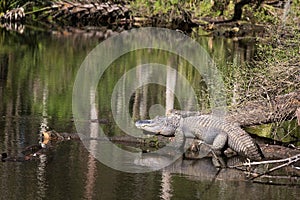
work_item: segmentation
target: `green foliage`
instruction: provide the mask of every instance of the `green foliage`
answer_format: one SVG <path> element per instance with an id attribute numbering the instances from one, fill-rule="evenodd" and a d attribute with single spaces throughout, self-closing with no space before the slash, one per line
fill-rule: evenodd
<path id="1" fill-rule="evenodd" d="M 201 1 L 198 8 L 199 8 L 199 11 L 195 13 L 197 14 L 195 15 L 202 16 L 206 16 L 211 15 L 212 11 L 212 5 L 210 1 L 204 0 L 205 1 Z"/>
<path id="2" fill-rule="evenodd" d="M 261 125 L 249 127 L 245 128 L 246 131 L 252 134 L 267 138 L 271 138 L 274 140 L 287 143 L 294 142 L 296 142 L 297 147 L 298 146 L 300 145 L 300 142 L 296 139 L 300 137 L 300 128 L 298 125 L 296 120 L 291 120 L 293 121 L 284 121 L 278 124 L 278 123 L 263 124 Z"/>
<path id="3" fill-rule="evenodd" d="M 300 11 L 299 6 L 297 6 L 299 7 L 295 6 L 295 4 L 292 4 L 292 10 L 293 14 L 297 17 L 300 17 Z M 300 5 L 300 1 L 299 4 L 297 5 Z"/>
<path id="4" fill-rule="evenodd" d="M 178 6 L 179 2 L 180 4 L 179 0 L 166 0 L 168 1 L 160 0 L 156 1 L 146 0 L 137 0 L 135 1 L 131 1 L 131 7 L 132 7 L 134 11 L 139 12 L 138 14 L 142 16 L 150 16 L 160 14 L 166 14 L 170 12 L 172 10 L 176 10 Z"/>
<path id="5" fill-rule="evenodd" d="M 132 10 L 133 8 L 133 13 L 138 16 L 149 17 L 151 17 L 157 15 L 164 15 L 164 17 L 170 16 L 165 14 L 172 14 L 171 18 L 172 17 L 176 16 L 180 16 L 182 12 L 181 13 L 182 10 L 189 11 L 193 13 L 198 13 L 205 14 L 209 13 L 210 7 L 211 9 L 211 4 L 209 0 L 202 1 L 186 0 L 188 1 L 180 0 L 160 0 L 156 1 L 148 0 L 138 0 L 134 1 L 130 1 Z"/>
<path id="6" fill-rule="evenodd" d="M 54 2 L 57 0 L 35 0 L 31 1 L 25 0 L 1 0 L 0 3 L 0 13 L 4 13 L 7 11 L 15 8 L 24 7 L 24 6 L 30 10 L 37 9 L 39 9 L 48 5 L 52 2 Z"/>
<path id="7" fill-rule="evenodd" d="M 47 114 L 58 119 L 67 119 L 71 117 L 72 94 L 73 84 L 76 74 L 76 72 L 87 53 L 91 49 L 95 46 L 97 39 L 90 39 L 83 42 L 74 41 L 70 38 L 58 39 L 60 38 L 52 38 L 42 32 L 29 32 L 21 35 L 14 32 L 7 33 L 6 31 L 0 29 L 0 47 L 1 45 L 0 54 L 1 58 L 5 58 L 6 63 L 0 65 L 7 67 L 7 72 L 3 96 L 0 106 L 0 112 L 5 113 L 7 107 L 16 107 L 16 112 L 21 115 L 31 114 L 38 116 L 42 114 L 44 108 L 43 103 L 44 95 L 46 92 Z M 26 106 L 26 109 L 17 108 L 18 104 L 17 99 L 18 95 L 22 97 L 21 106 Z"/>
<path id="8" fill-rule="evenodd" d="M 25 1 L 23 0 L 3 0 L 1 1 L 0 2 L 0 14 L 1 12 L 5 13 L 6 11 L 17 7 Z"/>
<path id="9" fill-rule="evenodd" d="M 278 16 L 277 16 L 271 13 L 276 13 L 275 8 L 273 7 L 264 5 L 264 6 L 259 7 L 256 11 L 252 11 L 253 13 L 253 17 L 254 21 L 260 22 L 260 23 L 264 22 L 266 23 L 277 24 L 278 22 Z"/>

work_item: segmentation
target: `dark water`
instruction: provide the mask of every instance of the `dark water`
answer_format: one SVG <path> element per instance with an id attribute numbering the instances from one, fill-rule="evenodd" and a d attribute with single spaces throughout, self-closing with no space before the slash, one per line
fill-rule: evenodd
<path id="1" fill-rule="evenodd" d="M 240 181 L 245 175 L 224 170 L 220 172 L 213 167 L 210 159 L 204 159 L 200 161 L 184 161 L 180 159 L 171 166 L 163 170 L 146 173 L 127 173 L 115 170 L 102 164 L 89 153 L 81 141 L 67 141 L 58 144 L 43 154 L 39 155 L 33 160 L 22 162 L 0 162 L 0 199 L 144 199 L 281 199 L 299 199 L 299 187 L 290 186 L 254 183 L 247 181 Z M 38 143 L 38 135 L 42 122 L 59 132 L 75 133 L 76 129 L 73 121 L 72 104 L 72 91 L 77 72 L 84 59 L 93 48 L 102 41 L 103 37 L 80 35 L 52 34 L 39 31 L 28 30 L 22 34 L 0 30 L 0 126 L 0 152 L 6 152 L 10 155 L 18 155 L 23 149 L 29 145 Z M 196 94 L 202 101 L 201 108 L 209 107 L 209 103 L 206 99 L 207 93 L 203 91 L 202 77 L 190 66 L 185 62 L 179 59 L 172 60 L 171 56 L 162 52 L 151 52 L 147 51 L 134 52 L 114 63 L 110 67 L 104 74 L 97 90 L 97 102 L 98 118 L 110 121 L 102 126 L 106 135 L 122 135 L 122 131 L 114 122 L 110 106 L 112 93 L 117 82 L 124 73 L 139 63 L 138 58 L 151 56 L 162 63 L 174 62 L 181 63 L 177 68 L 196 88 Z M 234 42 L 230 40 L 206 38 L 195 38 L 205 48 L 216 61 L 221 68 L 226 68 L 226 62 L 242 63 L 253 56 L 253 47 L 245 45 L 241 42 Z M 162 113 L 166 112 L 157 104 L 166 106 L 168 98 L 165 93 L 165 87 L 152 84 L 131 95 L 130 115 L 136 118 L 146 118 L 157 112 Z M 177 99 L 173 105 L 178 106 Z M 121 102 L 123 98 L 117 98 Z"/>

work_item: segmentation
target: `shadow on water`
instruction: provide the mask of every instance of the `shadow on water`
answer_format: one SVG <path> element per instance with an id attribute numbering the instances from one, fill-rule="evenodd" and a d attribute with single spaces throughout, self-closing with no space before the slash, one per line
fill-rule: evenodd
<path id="1" fill-rule="evenodd" d="M 240 181 L 245 174 L 233 174 L 237 177 L 230 177 L 230 173 L 220 172 L 212 166 L 211 159 L 204 159 L 200 161 L 184 160 L 180 159 L 171 166 L 161 171 L 142 174 L 132 174 L 120 172 L 105 166 L 95 159 L 79 141 L 67 141 L 61 143 L 44 154 L 38 155 L 36 160 L 24 162 L 0 162 L 0 187 L 1 199 L 209 199 L 238 199 L 242 196 L 246 199 L 266 198 L 275 199 L 296 199 L 299 194 L 299 187 L 293 187 L 274 185 L 255 184 L 247 181 Z M 72 90 L 77 71 L 87 54 L 101 41 L 115 32 L 103 29 L 106 31 L 88 37 L 82 33 L 74 35 L 61 33 L 52 34 L 47 32 L 27 30 L 22 34 L 1 30 L 0 45 L 0 152 L 6 152 L 10 155 L 18 155 L 26 146 L 37 143 L 41 124 L 45 124 L 60 132 L 76 132 L 72 116 Z M 123 74 L 135 66 L 141 64 L 142 57 L 164 64 L 177 63 L 176 69 L 195 87 L 201 110 L 209 108 L 208 94 L 202 78 L 187 62 L 166 52 L 158 51 L 140 50 L 121 57 L 106 70 L 95 95 L 97 108 L 99 113 L 98 119 L 108 119 L 111 123 L 101 126 L 107 135 L 120 135 L 124 134 L 113 121 L 110 104 L 112 91 L 117 82 Z M 202 45 L 217 63 L 218 67 L 223 70 L 226 75 L 231 70 L 227 68 L 229 62 L 239 66 L 253 56 L 254 50 L 251 45 L 226 39 L 218 39 L 207 37 L 194 37 Z M 153 114 L 166 112 L 159 107 L 151 107 L 155 105 L 163 105 L 167 107 L 166 87 L 150 84 L 140 88 L 132 95 L 130 109 L 133 118 L 147 118 Z M 122 105 L 122 97 L 114 103 Z M 178 107 L 178 99 L 173 99 L 174 105 Z"/>

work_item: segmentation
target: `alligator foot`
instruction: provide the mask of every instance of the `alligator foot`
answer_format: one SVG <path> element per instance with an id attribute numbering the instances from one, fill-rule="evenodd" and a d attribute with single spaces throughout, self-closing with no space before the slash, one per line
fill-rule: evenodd
<path id="1" fill-rule="evenodd" d="M 212 159 L 213 165 L 217 168 L 226 168 L 226 165 L 222 157 L 216 155 L 214 151 L 212 149 L 212 153 L 213 157 Z"/>
<path id="2" fill-rule="evenodd" d="M 214 148 L 210 145 L 201 140 L 195 140 L 192 145 L 191 144 L 190 150 L 195 153 L 196 152 L 198 153 L 197 157 L 198 159 L 203 158 L 208 156 L 212 156 L 212 160 L 215 167 L 218 168 L 226 168 L 226 165 L 221 156 L 220 158 L 221 153 L 220 151 L 213 149 Z"/>
<path id="3" fill-rule="evenodd" d="M 213 157 L 212 160 L 212 162 L 215 168 L 226 168 L 226 165 L 223 159 L 221 158 L 223 157 Z"/>

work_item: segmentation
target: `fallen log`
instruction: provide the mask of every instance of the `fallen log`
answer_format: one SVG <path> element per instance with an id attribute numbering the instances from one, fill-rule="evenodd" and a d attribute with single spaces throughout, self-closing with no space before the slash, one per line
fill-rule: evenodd
<path id="1" fill-rule="evenodd" d="M 70 1 L 58 1 L 54 2 L 50 9 L 48 9 L 46 13 L 44 11 L 38 18 L 47 18 L 52 15 L 52 20 L 64 22 L 64 21 L 69 22 L 88 24 L 90 23 L 94 24 L 103 23 L 110 23 L 114 22 L 118 20 L 129 18 L 129 14 L 130 12 L 128 8 L 117 4 L 113 4 L 108 2 L 104 3 L 82 3 L 78 2 L 74 3 Z M 27 13 L 25 14 L 34 14 L 34 10 L 33 12 Z"/>
<path id="2" fill-rule="evenodd" d="M 138 138 L 128 135 L 121 136 L 103 137 L 96 137 L 98 138 L 91 137 L 87 137 L 85 136 L 81 138 L 80 135 L 84 135 L 85 134 L 75 133 L 70 133 L 62 132 L 60 133 L 53 130 L 49 131 L 41 132 L 39 140 L 41 144 L 45 146 L 51 144 L 64 141 L 75 140 L 92 140 L 105 141 L 109 141 L 121 144 L 134 145 L 142 145 L 146 147 L 157 148 L 164 146 L 170 141 L 168 137 L 165 137 L 161 135 L 158 135 L 147 138 Z"/>
<path id="3" fill-rule="evenodd" d="M 46 152 L 58 145 L 62 142 L 70 141 L 91 140 L 112 142 L 118 144 L 122 144 L 128 146 L 133 146 L 139 148 L 143 151 L 147 152 L 158 149 L 164 146 L 169 143 L 172 137 L 165 137 L 161 135 L 157 135 L 147 138 L 138 138 L 128 135 L 120 136 L 91 138 L 83 137 L 85 138 L 80 138 L 79 134 L 73 133 L 68 133 L 64 132 L 60 133 L 53 130 L 49 131 L 41 132 L 38 144 L 31 145 L 25 148 L 21 151 L 19 155 L 13 156 L 8 155 L 7 153 L 3 153 L 1 159 L 3 161 L 24 161 L 34 159 L 38 155 Z M 261 142 L 257 145 L 259 145 L 265 156 L 265 160 L 272 159 L 280 159 L 284 158 L 288 156 L 293 156 L 297 154 L 300 154 L 300 150 L 295 148 L 290 148 L 278 145 L 274 145 L 266 144 Z M 196 155 L 192 155 L 189 159 L 200 159 Z M 226 156 L 230 157 L 232 156 L 229 152 Z"/>
<path id="4" fill-rule="evenodd" d="M 233 123 L 237 123 L 242 126 L 246 126 L 257 125 L 275 122 L 279 122 L 295 118 L 297 109 L 300 108 L 300 90 L 298 90 L 287 94 L 278 96 L 273 99 L 267 99 L 264 101 L 249 101 L 242 105 L 235 107 L 228 108 L 228 112 L 225 117 L 226 120 Z M 206 114 L 210 114 L 210 111 L 188 111 L 174 110 L 170 110 L 168 114 L 178 114 L 184 116 L 184 117 L 189 116 L 194 116 Z M 297 116 L 299 115 L 300 111 L 297 111 Z"/>
<path id="5" fill-rule="evenodd" d="M 90 140 L 103 141 L 112 142 L 118 144 L 140 148 L 143 151 L 147 152 L 165 146 L 169 142 L 169 138 L 162 136 L 155 136 L 147 138 L 138 138 L 128 135 L 124 136 L 102 137 L 93 138 L 93 137 L 89 138 L 85 137 L 81 138 L 79 134 L 75 133 L 70 133 L 62 132 L 60 133 L 53 130 L 49 131 L 44 131 L 40 133 L 39 140 L 38 144 L 30 145 L 26 147 L 17 155 L 9 155 L 5 152 L 1 153 L 0 160 L 3 162 L 11 161 L 12 162 L 20 162 L 32 160 L 37 159 L 39 155 L 49 153 L 53 149 L 63 142 L 71 141 Z"/>
<path id="6" fill-rule="evenodd" d="M 246 181 L 252 180 L 267 183 L 265 179 L 267 178 L 270 183 L 282 183 L 290 185 L 294 184 L 299 185 L 300 167 L 299 159 L 300 151 L 299 149 L 286 147 L 277 145 L 273 145 L 259 144 L 265 156 L 265 160 L 260 163 L 247 163 L 243 157 L 229 155 L 226 159 L 226 170 L 221 169 L 223 174 L 217 175 L 219 179 Z M 0 157 L 2 162 L 21 162 L 39 159 L 39 155 L 48 154 L 62 142 L 71 141 L 80 141 L 80 137 L 78 134 L 70 133 L 60 133 L 53 131 L 46 131 L 41 134 L 41 139 L 39 144 L 31 145 L 27 147 L 16 156 L 11 156 L 6 153 L 2 153 Z M 187 175 L 192 175 L 201 179 L 212 179 L 219 169 L 214 165 L 213 158 L 207 157 L 201 157 L 188 151 L 183 158 L 178 160 L 181 164 L 186 163 L 183 165 L 177 165 L 177 162 L 174 163 L 165 170 L 174 173 L 183 173 Z M 159 136 L 155 136 L 145 139 L 137 138 L 127 135 L 125 136 L 121 136 L 97 138 L 84 138 L 84 140 L 94 140 L 103 142 L 104 141 L 140 148 L 142 152 L 147 152 L 141 159 L 141 163 L 152 163 L 144 161 L 148 159 L 151 160 L 156 159 L 157 155 L 150 152 L 168 144 L 170 138 Z M 159 154 L 159 160 L 165 159 L 169 159 L 169 155 L 166 156 Z M 199 173 L 199 166 L 204 167 L 202 170 L 207 171 L 207 173 Z M 276 164 L 280 162 L 286 162 L 278 166 L 270 165 L 271 164 Z M 288 156 L 293 160 L 289 163 L 289 158 L 285 158 Z M 268 171 L 261 171 L 266 169 L 266 167 L 270 167 Z M 190 160 L 193 163 L 189 167 Z M 278 173 L 279 169 L 283 169 Z"/>
<path id="7" fill-rule="evenodd" d="M 197 161 L 193 160 L 183 160 L 179 159 L 173 164 L 168 167 L 164 170 L 170 173 L 182 174 L 186 177 L 195 181 L 209 181 L 214 182 L 214 180 L 235 181 L 251 181 L 251 182 L 267 184 L 277 185 L 300 186 L 300 180 L 299 176 L 296 176 L 291 173 L 284 172 L 286 173 L 268 174 L 270 175 L 264 174 L 256 178 L 251 180 L 252 176 L 252 172 L 240 170 L 235 168 L 231 168 L 221 169 L 215 168 L 213 164 L 211 159 L 207 158 L 202 159 Z M 293 169 L 295 174 L 299 173 L 297 169 Z M 255 171 L 256 167 L 252 167 L 252 171 Z"/>
<path id="8" fill-rule="evenodd" d="M 30 4 L 27 3 L 22 7 L 14 9 L 9 11 L 4 15 L 0 17 L 0 22 L 8 22 L 25 21 L 26 17 L 28 19 L 43 20 L 52 22 L 53 21 L 63 23 L 72 24 L 76 24 L 80 23 L 85 25 L 92 24 L 94 25 L 106 23 L 113 23 L 118 21 L 123 20 L 129 19 L 130 10 L 125 6 L 117 4 L 107 2 L 103 3 L 86 3 L 82 2 L 62 1 L 54 1 L 50 5 L 46 4 L 46 6 L 39 9 L 28 10 L 27 11 L 25 7 Z"/>
<path id="9" fill-rule="evenodd" d="M 278 96 L 273 99 L 267 99 L 264 101 L 250 101 L 236 108 L 231 108 L 226 118 L 227 120 L 232 122 L 236 122 L 243 126 L 256 125 L 270 123 L 275 122 L 279 122 L 295 118 L 296 109 L 300 107 L 300 90 L 299 90 L 283 95 Z"/>

